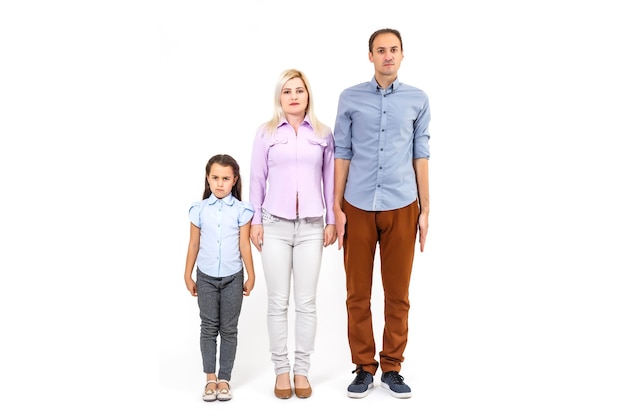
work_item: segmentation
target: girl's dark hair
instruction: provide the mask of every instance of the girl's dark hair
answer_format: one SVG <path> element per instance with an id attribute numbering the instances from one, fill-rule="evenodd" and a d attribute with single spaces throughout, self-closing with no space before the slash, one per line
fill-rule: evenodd
<path id="1" fill-rule="evenodd" d="M 373 49 L 373 44 L 375 39 L 378 35 L 383 34 L 390 33 L 395 35 L 395 36 L 399 38 L 401 51 L 403 51 L 402 37 L 401 36 L 399 31 L 395 29 L 387 28 L 383 28 L 385 29 L 380 29 L 376 31 L 370 36 L 369 41 L 369 52 L 373 52 L 372 47 Z"/>
<path id="2" fill-rule="evenodd" d="M 212 194 L 207 177 L 210 173 L 211 168 L 213 164 L 218 164 L 225 167 L 231 166 L 235 179 L 235 184 L 232 189 L 232 196 L 241 201 L 242 189 L 239 166 L 235 159 L 229 155 L 225 154 L 219 154 L 210 158 L 206 166 L 206 173 L 204 181 L 205 187 L 203 195 L 203 199 L 207 198 Z"/>

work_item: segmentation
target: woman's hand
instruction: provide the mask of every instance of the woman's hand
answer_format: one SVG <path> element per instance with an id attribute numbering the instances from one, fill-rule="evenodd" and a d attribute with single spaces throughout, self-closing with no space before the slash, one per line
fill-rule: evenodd
<path id="1" fill-rule="evenodd" d="M 324 233 L 324 247 L 326 247 L 332 245 L 337 239 L 337 237 L 336 226 L 332 224 L 328 224 L 325 226 Z"/>
<path id="2" fill-rule="evenodd" d="M 252 243 L 260 253 L 262 251 L 263 239 L 263 228 L 262 224 L 254 224 L 252 225 L 251 226 L 250 235 L 250 239 Z"/>

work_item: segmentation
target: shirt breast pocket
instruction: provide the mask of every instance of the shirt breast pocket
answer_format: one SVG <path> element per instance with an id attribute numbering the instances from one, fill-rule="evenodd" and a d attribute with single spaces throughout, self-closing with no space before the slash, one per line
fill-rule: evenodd
<path id="1" fill-rule="evenodd" d="M 321 147 L 322 148 L 324 148 L 328 146 L 328 144 L 327 140 L 321 138 L 313 137 L 308 137 L 307 140 L 310 144 L 317 145 Z"/>

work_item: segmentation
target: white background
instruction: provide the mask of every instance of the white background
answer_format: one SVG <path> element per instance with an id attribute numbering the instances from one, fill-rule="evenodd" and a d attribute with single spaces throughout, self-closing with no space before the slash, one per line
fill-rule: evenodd
<path id="1" fill-rule="evenodd" d="M 2 197 L 0 224 L 1 409 L 3 415 L 38 415 L 58 412 L 67 415 L 153 414 L 166 415 L 285 411 L 308 416 L 345 407 L 351 413 L 408 412 L 424 416 L 625 416 L 626 410 L 624 219 L 624 96 L 626 92 L 623 40 L 626 36 L 617 1 L 327 1 L 305 2 L 244 0 L 221 3 L 210 1 L 6 1 L 0 7 L 0 179 Z M 401 81 L 425 89 L 431 100 L 431 217 L 426 252 L 416 254 L 411 293 L 410 334 L 402 372 L 415 394 L 410 400 L 395 400 L 378 387 L 365 400 L 348 399 L 344 391 L 353 376 L 345 333 L 345 294 L 341 252 L 334 246 L 325 250 L 320 284 L 317 346 L 310 377 L 315 392 L 309 400 L 273 398 L 273 377 L 265 328 L 265 290 L 260 259 L 256 254 L 257 288 L 245 301 L 240 322 L 239 348 L 232 380 L 235 398 L 227 404 L 203 404 L 197 304 L 184 287 L 183 274 L 188 235 L 187 207 L 201 196 L 205 161 L 215 153 L 231 153 L 241 164 L 246 199 L 250 148 L 256 127 L 271 116 L 274 83 L 283 68 L 303 69 L 311 81 L 318 117 L 332 127 L 340 90 L 371 78 L 374 69 L 366 57 L 369 34 L 385 26 L 402 31 L 405 57 L 400 70 Z M 373 301 L 378 335 L 382 326 L 382 296 L 377 275 Z"/>

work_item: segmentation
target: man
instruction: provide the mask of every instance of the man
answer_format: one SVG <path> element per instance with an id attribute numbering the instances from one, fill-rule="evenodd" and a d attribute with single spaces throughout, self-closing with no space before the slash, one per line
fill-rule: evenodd
<path id="1" fill-rule="evenodd" d="M 343 247 L 347 294 L 348 339 L 356 376 L 347 389 L 349 398 L 364 398 L 374 386 L 373 378 L 380 365 L 382 373 L 381 383 L 394 397 L 407 398 L 411 396 L 411 390 L 400 374 L 408 335 L 409 287 L 418 230 L 420 249 L 423 253 L 428 230 L 429 198 L 428 174 L 430 109 L 427 95 L 421 89 L 398 82 L 398 71 L 403 58 L 403 48 L 401 34 L 396 29 L 382 29 L 373 33 L 369 40 L 369 59 L 374 65 L 374 76 L 370 81 L 345 89 L 340 95 L 335 126 L 335 197 L 333 209 L 335 213 L 339 250 Z M 382 348 L 377 361 L 370 305 L 374 260 L 377 243 L 379 247 L 382 281 L 384 292 L 384 323 Z"/>

